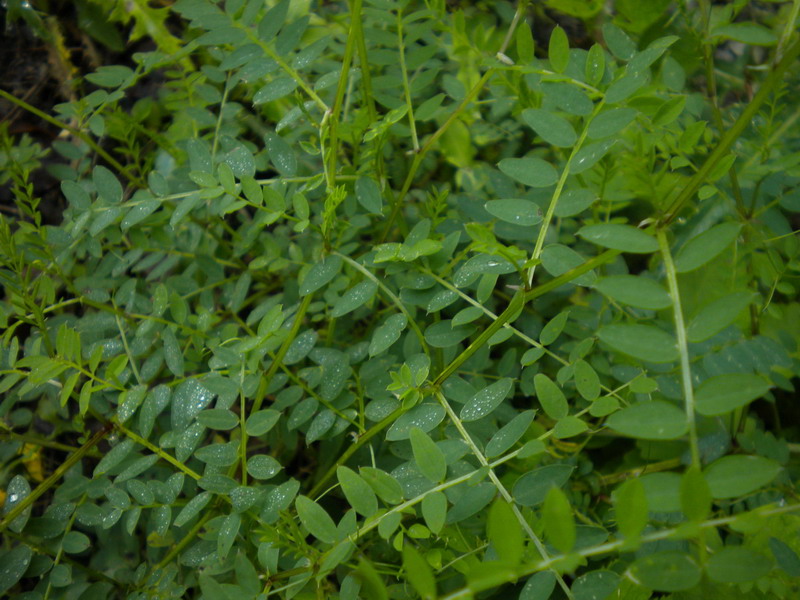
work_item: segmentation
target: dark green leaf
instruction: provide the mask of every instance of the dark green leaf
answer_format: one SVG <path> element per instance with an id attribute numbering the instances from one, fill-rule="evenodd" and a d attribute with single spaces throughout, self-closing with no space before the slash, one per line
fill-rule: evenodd
<path id="1" fill-rule="evenodd" d="M 671 306 L 671 299 L 667 291 L 659 284 L 648 277 L 628 275 L 612 275 L 598 280 L 594 286 L 600 292 L 621 303 L 640 308 L 655 310 L 660 310 Z"/>
<path id="2" fill-rule="evenodd" d="M 575 467 L 567 464 L 554 464 L 538 468 L 525 474 L 517 480 L 513 488 L 513 495 L 517 503 L 523 506 L 535 506 L 543 502 L 549 489 L 556 486 L 563 486 L 568 480 Z"/>
<path id="3" fill-rule="evenodd" d="M 677 551 L 664 551 L 651 554 L 638 559 L 630 568 L 631 577 L 641 585 L 656 591 L 669 592 L 688 590 L 695 587 L 700 581 L 702 573 L 692 557 L 685 553 Z"/>
<path id="4" fill-rule="evenodd" d="M 713 498 L 718 499 L 737 498 L 758 490 L 772 481 L 781 470 L 780 465 L 773 460 L 759 456 L 737 455 L 732 455 L 720 458 L 706 468 L 704 474 Z"/>
<path id="5" fill-rule="evenodd" d="M 651 253 L 658 250 L 658 242 L 654 237 L 635 227 L 628 225 L 607 223 L 603 224 L 585 226 L 578 231 L 577 235 L 591 242 L 604 247 L 616 249 L 632 253 Z"/>
<path id="6" fill-rule="evenodd" d="M 696 411 L 703 415 L 712 416 L 726 414 L 763 396 L 769 391 L 769 384 L 763 377 L 744 373 L 731 373 L 731 374 L 712 377 L 704 381 L 695 392 Z"/>
<path id="7" fill-rule="evenodd" d="M 664 440 L 677 439 L 688 431 L 686 416 L 683 411 L 673 404 L 660 400 L 653 400 L 632 405 L 611 415 L 606 422 L 608 427 L 624 435 L 640 439 Z"/>
<path id="8" fill-rule="evenodd" d="M 564 118 L 552 112 L 540 109 L 527 109 L 522 112 L 522 117 L 526 124 L 532 128 L 545 142 L 553 146 L 562 147 L 571 147 L 577 142 L 577 135 L 572 125 Z"/>
<path id="9" fill-rule="evenodd" d="M 485 203 L 485 207 L 487 212 L 501 220 L 515 225 L 526 226 L 536 225 L 542 221 L 542 215 L 541 210 L 537 204 L 528 200 L 520 199 L 501 199 L 499 200 L 492 200 Z"/>
<path id="10" fill-rule="evenodd" d="M 490 414 L 497 409 L 512 389 L 513 385 L 513 380 L 509 378 L 503 378 L 479 391 L 465 403 L 460 413 L 460 418 L 466 422 L 478 420 Z"/>
<path id="11" fill-rule="evenodd" d="M 566 33 L 560 26 L 556 26 L 551 33 L 549 42 L 548 57 L 554 71 L 558 73 L 563 73 L 567 68 L 569 61 L 569 42 Z"/>
<path id="12" fill-rule="evenodd" d="M 321 506 L 305 496 L 300 495 L 295 499 L 295 504 L 299 518 L 311 535 L 323 542 L 329 544 L 334 544 L 339 538 L 336 527 L 333 521 L 326 511 Z"/>
<path id="13" fill-rule="evenodd" d="M 367 518 L 373 515 L 378 509 L 377 498 L 371 487 L 357 473 L 345 466 L 341 466 L 337 468 L 337 477 L 343 492 L 347 500 L 355 511 Z"/>
<path id="14" fill-rule="evenodd" d="M 768 557 L 751 549 L 739 546 L 728 546 L 713 554 L 706 565 L 706 571 L 710 579 L 721 583 L 740 584 L 756 580 L 765 575 L 771 570 L 773 563 Z"/>
<path id="15" fill-rule="evenodd" d="M 447 467 L 445 457 L 441 450 L 437 445 L 423 430 L 418 427 L 412 427 L 409 432 L 409 437 L 416 465 L 420 472 L 427 478 L 436 483 L 443 481 L 446 477 Z"/>
<path id="16" fill-rule="evenodd" d="M 555 184 L 558 179 L 558 173 L 551 164 L 541 159 L 533 157 L 528 157 L 524 158 L 508 158 L 501 160 L 498 164 L 499 170 L 516 181 L 525 185 L 538 188 L 543 187 L 548 187 Z"/>
<path id="17" fill-rule="evenodd" d="M 647 362 L 658 363 L 667 363 L 676 361 L 678 357 L 677 343 L 671 335 L 653 326 L 637 324 L 627 325 L 609 325 L 602 328 L 596 333 L 599 339 L 615 350 Z"/>
<path id="18" fill-rule="evenodd" d="M 717 225 L 691 239 L 680 249 L 675 258 L 675 268 L 680 273 L 690 272 L 702 266 L 716 257 L 737 238 L 741 228 L 741 223 L 729 222 Z"/>

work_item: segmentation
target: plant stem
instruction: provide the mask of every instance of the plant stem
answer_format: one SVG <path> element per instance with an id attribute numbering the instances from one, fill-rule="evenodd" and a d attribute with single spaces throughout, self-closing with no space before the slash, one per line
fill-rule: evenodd
<path id="1" fill-rule="evenodd" d="M 681 368 L 681 378 L 684 396 L 686 417 L 689 430 L 689 439 L 692 465 L 700 469 L 700 457 L 695 417 L 695 403 L 692 382 L 687 338 L 676 271 L 664 229 L 658 228 L 656 233 L 666 271 L 669 292 L 672 301 L 675 327 L 676 331 Z"/>
<path id="2" fill-rule="evenodd" d="M 0 532 L 4 531 L 17 517 L 37 500 L 52 487 L 63 475 L 83 458 L 98 443 L 110 433 L 112 426 L 108 425 L 97 432 L 77 450 L 72 454 L 49 476 L 18 504 L 13 507 L 0 521 Z"/>

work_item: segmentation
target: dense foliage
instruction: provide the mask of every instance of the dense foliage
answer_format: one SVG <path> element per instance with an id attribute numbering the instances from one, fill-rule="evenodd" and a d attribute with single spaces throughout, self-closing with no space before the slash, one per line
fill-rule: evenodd
<path id="1" fill-rule="evenodd" d="M 0 453 L 2 497 L 0 591 L 21 599 L 162 598 L 447 598 L 591 599 L 796 598 L 800 595 L 797 378 L 800 334 L 798 215 L 800 211 L 799 42 L 796 27 L 800 2 L 675 2 L 367 0 L 181 0 L 170 2 L 84 0 L 74 3 L 78 25 L 107 63 L 80 76 L 53 5 L 7 2 L 6 27 L 38 36 L 69 68 L 71 97 L 47 112 L 2 89 L 15 114 L 0 125 L 0 184 L 6 188 L 0 221 Z M 13 128 L 20 115 L 55 131 L 49 142 Z"/>

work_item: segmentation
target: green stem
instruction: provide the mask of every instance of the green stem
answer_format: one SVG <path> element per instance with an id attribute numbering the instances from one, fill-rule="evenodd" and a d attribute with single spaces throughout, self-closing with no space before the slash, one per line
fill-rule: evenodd
<path id="1" fill-rule="evenodd" d="M 780 83 L 786 71 L 794 64 L 800 54 L 800 40 L 797 40 L 787 51 L 767 77 L 757 93 L 744 109 L 739 117 L 720 139 L 717 145 L 700 168 L 681 189 L 678 195 L 660 219 L 659 226 L 665 226 L 675 219 L 682 208 L 694 195 L 701 185 L 706 182 L 710 173 L 718 163 L 727 153 L 731 147 L 741 134 L 752 122 L 761 106 Z"/>
<path id="2" fill-rule="evenodd" d="M 241 28 L 245 31 L 250 42 L 259 46 L 271 59 L 275 61 L 284 72 L 297 82 L 298 85 L 324 113 L 330 109 L 325 102 L 321 99 L 295 69 L 288 64 L 285 60 L 267 44 L 262 41 L 250 28 L 235 23 L 233 24 Z"/>
<path id="3" fill-rule="evenodd" d="M 339 119 L 348 81 L 351 63 L 356 43 L 356 38 L 360 31 L 356 29 L 355 21 L 352 17 L 353 13 L 360 13 L 362 0 L 354 0 L 351 9 L 351 24 L 349 28 L 341 69 L 334 102 L 328 121 L 329 127 L 329 140 L 327 176 L 327 188 L 330 193 L 335 186 L 335 179 L 339 140 L 338 133 Z"/>
<path id="4" fill-rule="evenodd" d="M 527 564 L 510 573 L 506 577 L 487 580 L 487 586 L 494 588 L 506 582 L 511 582 L 558 565 L 559 563 L 570 564 L 569 560 L 576 556 L 585 558 L 604 555 L 624 549 L 629 542 L 624 539 L 618 539 L 613 541 L 580 549 L 568 555 L 561 555 Z M 671 539 L 681 539 L 684 535 L 680 526 L 642 535 L 639 541 L 641 545 Z M 732 516 L 706 521 L 697 526 L 702 530 L 708 530 L 729 525 L 742 518 L 742 513 Z M 465 600 L 472 597 L 485 588 L 467 586 L 440 598 L 443 600 Z M 762 518 L 794 512 L 800 509 L 800 504 L 778 507 L 770 510 L 756 511 L 751 512 L 760 514 Z"/>
<path id="5" fill-rule="evenodd" d="M 691 378 L 691 371 L 686 332 L 676 271 L 671 255 L 665 231 L 660 227 L 656 233 L 665 267 L 667 276 L 668 287 L 672 302 L 681 368 L 681 378 L 684 396 L 686 417 L 689 430 L 689 437 L 692 465 L 700 469 L 700 458 L 695 417 L 695 406 L 694 393 Z"/>
<path id="6" fill-rule="evenodd" d="M 302 301 L 295 316 L 294 321 L 287 337 L 283 342 L 264 376 L 265 385 L 265 389 L 268 389 L 272 379 L 280 367 L 287 351 L 297 335 L 314 293 L 305 296 Z M 257 397 L 255 400 L 251 409 L 251 414 L 260 410 L 264 397 Z"/>
<path id="7" fill-rule="evenodd" d="M 414 117 L 412 100 L 405 59 L 405 53 L 403 39 L 403 30 L 402 9 L 397 12 L 397 32 L 399 59 L 402 78 L 403 88 L 406 104 L 408 108 L 408 117 L 411 134 L 413 152 L 419 152 L 419 144 Z"/>
<path id="8" fill-rule="evenodd" d="M 529 270 L 527 283 L 528 287 L 532 286 L 536 266 L 539 261 L 549 226 L 553 219 L 554 213 L 570 171 L 571 162 L 579 151 L 588 134 L 589 126 L 594 118 L 599 113 L 603 106 L 605 101 L 601 100 L 596 106 L 592 114 L 587 121 L 579 138 L 573 147 L 569 157 L 562 171 L 550 202 L 545 216 L 540 226 L 534 249 L 531 255 L 531 260 L 532 264 Z"/>
<path id="9" fill-rule="evenodd" d="M 549 555 L 544 545 L 520 511 L 511 495 L 495 473 L 490 464 L 467 431 L 462 422 L 442 393 L 437 390 L 435 394 L 439 402 L 443 407 L 464 441 L 469 447 L 481 466 L 488 469 L 488 476 L 502 497 L 511 507 L 520 525 L 534 545 L 543 559 L 549 559 Z M 560 574 L 554 570 L 555 576 L 560 586 L 568 598 L 573 598 L 572 593 Z"/>
<path id="10" fill-rule="evenodd" d="M 361 264 L 349 257 L 338 252 L 334 251 L 333 253 L 341 258 L 346 262 L 363 274 L 380 288 L 391 300 L 406 317 L 409 325 L 415 333 L 425 354 L 430 356 L 430 350 L 425 340 L 423 333 L 411 314 L 396 294 L 395 294 L 379 279 Z"/>
<path id="11" fill-rule="evenodd" d="M 459 118 L 461 114 L 480 92 L 494 73 L 494 68 L 489 68 L 458 106 L 441 126 L 426 142 L 414 156 L 413 160 L 400 192 L 393 202 L 392 210 L 379 241 L 380 244 L 386 239 L 402 207 L 403 202 L 408 192 L 425 155 L 454 122 Z"/>
<path id="12" fill-rule="evenodd" d="M 148 440 L 130 430 L 123 425 L 118 423 L 114 423 L 115 427 L 127 437 L 146 448 L 163 460 L 171 464 L 184 473 L 196 481 L 200 479 L 201 475 L 196 472 L 161 448 L 155 445 Z"/>
<path id="13" fill-rule="evenodd" d="M 88 145 L 111 166 L 121 174 L 125 176 L 130 182 L 141 188 L 145 188 L 147 183 L 131 174 L 127 168 L 125 167 L 99 146 L 92 138 L 82 131 L 66 123 L 47 114 L 24 101 L 5 91 L 0 88 L 0 96 L 49 123 L 64 130 L 68 131 L 83 141 Z"/>
<path id="14" fill-rule="evenodd" d="M 63 475 L 84 457 L 98 443 L 109 434 L 113 428 L 108 425 L 96 433 L 76 451 L 72 454 L 49 476 L 7 514 L 0 522 L 0 532 L 4 531 L 17 517 L 37 500 L 60 480 Z"/>

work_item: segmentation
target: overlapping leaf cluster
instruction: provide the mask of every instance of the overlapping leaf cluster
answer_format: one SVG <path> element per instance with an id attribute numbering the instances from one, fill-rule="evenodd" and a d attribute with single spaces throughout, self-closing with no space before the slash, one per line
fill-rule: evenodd
<path id="1" fill-rule="evenodd" d="M 549 17 L 538 7 L 500 2 L 456 9 L 442 1 L 376 0 L 325 3 L 179 0 L 170 9 L 184 29 L 181 49 L 136 53 L 130 66 L 108 65 L 85 77 L 96 89 L 47 118 L 70 134 L 52 148 L 63 160 L 51 165 L 66 202 L 62 224 L 43 225 L 30 176 L 45 152 L 3 130 L 2 155 L 20 216 L 0 222 L 3 337 L 0 360 L 5 545 L 0 590 L 20 597 L 389 598 L 648 598 L 657 591 L 674 597 L 795 597 L 800 569 L 792 395 L 797 374 L 798 168 L 796 117 L 797 4 L 776 4 L 773 13 L 743 3 L 638 9 L 617 1 L 615 24 L 591 1 L 557 8 L 585 21 L 596 40 L 573 48 L 564 28 L 554 27 L 545 48 L 535 46 Z M 157 97 L 135 98 L 141 84 L 161 80 Z"/>

